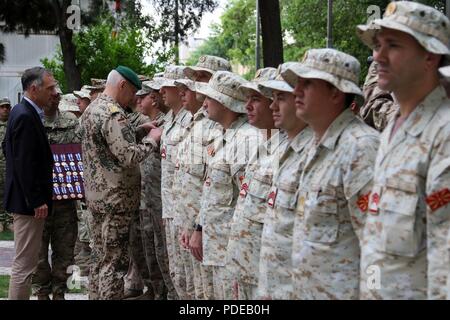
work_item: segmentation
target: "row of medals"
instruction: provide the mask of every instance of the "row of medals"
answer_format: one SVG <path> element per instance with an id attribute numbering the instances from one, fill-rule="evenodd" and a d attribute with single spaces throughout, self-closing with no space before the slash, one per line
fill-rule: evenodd
<path id="1" fill-rule="evenodd" d="M 61 155 L 54 154 L 53 156 L 55 161 L 54 165 L 54 169 L 57 173 L 53 172 L 53 189 L 57 199 L 59 200 L 73 198 L 71 199 L 79 198 L 79 199 L 83 198 L 80 181 L 84 181 L 83 174 L 83 164 L 81 160 L 81 155 L 77 152 L 75 156 L 79 163 L 75 163 L 74 158 L 74 154 L 59 154 Z M 71 162 L 68 163 L 66 162 L 66 158 Z M 64 178 L 63 169 L 66 175 Z"/>

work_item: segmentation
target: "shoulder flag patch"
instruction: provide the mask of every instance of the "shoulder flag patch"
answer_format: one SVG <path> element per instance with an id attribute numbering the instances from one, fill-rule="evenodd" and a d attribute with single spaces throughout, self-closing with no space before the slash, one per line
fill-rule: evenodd
<path id="1" fill-rule="evenodd" d="M 442 207 L 446 205 L 450 202 L 450 191 L 448 188 L 441 190 L 434 193 L 430 195 L 426 198 L 426 201 L 432 212 L 433 212 Z"/>

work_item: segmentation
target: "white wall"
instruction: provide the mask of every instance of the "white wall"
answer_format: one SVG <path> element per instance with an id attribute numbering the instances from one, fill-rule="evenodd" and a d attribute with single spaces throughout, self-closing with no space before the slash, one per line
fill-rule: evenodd
<path id="1" fill-rule="evenodd" d="M 50 58 L 54 56 L 56 49 L 59 44 L 59 38 L 54 35 L 31 35 L 27 37 L 18 34 L 12 33 L 7 34 L 0 32 L 0 41 L 5 47 L 6 61 L 0 65 L 0 97 L 9 97 L 13 105 L 18 103 L 18 95 L 22 90 L 20 80 L 21 75 L 23 71 L 29 68 L 42 65 L 40 60 L 46 57 Z"/>

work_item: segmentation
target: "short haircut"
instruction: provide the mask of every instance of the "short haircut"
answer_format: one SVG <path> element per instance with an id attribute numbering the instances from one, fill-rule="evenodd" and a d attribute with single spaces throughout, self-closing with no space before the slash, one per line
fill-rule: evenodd
<path id="1" fill-rule="evenodd" d="M 107 85 L 111 85 L 114 86 L 118 84 L 121 80 L 125 80 L 125 79 L 118 71 L 114 70 L 112 70 L 108 75 L 106 83 Z"/>
<path id="2" fill-rule="evenodd" d="M 34 68 L 26 69 L 21 78 L 22 87 L 23 91 L 27 91 L 30 87 L 32 84 L 36 83 L 36 85 L 41 86 L 43 82 L 43 79 L 45 74 L 52 75 L 51 71 L 42 67 L 32 67 Z"/>
<path id="3" fill-rule="evenodd" d="M 356 94 L 350 93 L 345 93 L 343 92 L 345 94 L 344 107 L 346 109 L 351 107 L 353 103 L 354 101 L 355 103 Z M 332 89 L 336 89 L 342 92 L 341 90 L 337 88 L 333 84 L 329 82 L 324 80 L 329 88 Z"/>

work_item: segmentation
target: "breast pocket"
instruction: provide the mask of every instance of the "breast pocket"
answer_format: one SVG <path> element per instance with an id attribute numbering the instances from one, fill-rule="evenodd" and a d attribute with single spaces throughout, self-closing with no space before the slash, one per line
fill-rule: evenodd
<path id="1" fill-rule="evenodd" d="M 335 187 L 328 186 L 323 188 L 318 191 L 309 193 L 305 203 L 305 238 L 307 241 L 327 244 L 331 244 L 337 241 L 339 228 L 338 209 L 337 193 Z"/>
<path id="2" fill-rule="evenodd" d="M 295 182 L 288 183 L 280 183 L 277 185 L 276 196 L 274 207 L 280 207 L 284 209 L 293 210 L 295 210 L 297 202 L 296 192 L 297 190 L 298 184 L 299 183 Z"/>
<path id="3" fill-rule="evenodd" d="M 214 200 L 214 203 L 227 206 L 231 205 L 233 201 L 233 185 L 229 167 L 225 165 L 221 166 L 215 165 L 217 166 L 212 167 L 209 176 L 210 181 L 212 190 L 210 190 L 212 199 Z"/>
<path id="4" fill-rule="evenodd" d="M 385 187 L 381 195 L 379 207 L 383 224 L 383 228 L 381 234 L 381 250 L 387 253 L 409 257 L 415 257 L 422 247 L 424 242 L 424 225 L 422 221 L 418 221 L 416 211 L 419 196 L 415 184 L 411 184 L 398 180 L 388 179 Z"/>
<path id="5" fill-rule="evenodd" d="M 245 217 L 251 220 L 258 222 L 263 222 L 267 206 L 266 205 L 267 200 L 271 187 L 272 175 L 259 175 L 255 174 L 255 175 L 250 182 L 248 190 L 248 194 L 245 200 L 246 204 Z"/>

